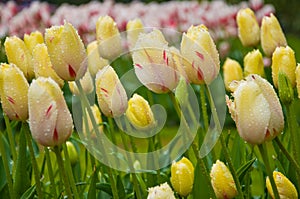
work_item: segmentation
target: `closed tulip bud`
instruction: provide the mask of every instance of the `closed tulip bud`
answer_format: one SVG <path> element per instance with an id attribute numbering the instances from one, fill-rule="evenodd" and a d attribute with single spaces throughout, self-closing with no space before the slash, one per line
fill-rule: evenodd
<path id="1" fill-rule="evenodd" d="M 52 64 L 52 67 L 61 78 L 68 81 L 74 81 L 75 79 L 79 79 L 85 74 L 87 67 L 87 60 L 86 51 L 83 43 L 78 34 L 77 30 L 69 23 L 65 22 L 63 26 L 53 26 L 50 28 L 46 29 L 45 36 L 45 42 L 48 48 L 48 50 Z"/>
<path id="2" fill-rule="evenodd" d="M 82 121 L 83 122 L 82 126 L 83 130 L 82 128 L 83 133 L 86 138 L 96 139 L 97 136 L 96 131 L 93 126 L 92 122 L 91 117 L 88 113 L 87 109 L 86 111 L 86 115 L 87 120 L 86 121 L 83 117 Z M 97 105 L 93 105 L 92 107 L 91 105 L 92 115 L 93 113 L 92 117 L 94 117 L 95 121 L 98 126 L 98 129 L 101 134 L 103 131 L 103 125 L 101 125 L 102 121 L 102 119 L 100 111 Z M 86 122 L 88 123 L 85 123 Z"/>
<path id="3" fill-rule="evenodd" d="M 121 36 L 118 29 L 117 25 L 114 21 L 110 16 L 102 16 L 97 20 L 96 27 L 96 35 L 98 43 L 98 47 L 99 53 L 103 58 L 107 59 L 112 60 L 116 58 L 122 53 L 122 49 Z"/>
<path id="4" fill-rule="evenodd" d="M 78 153 L 73 143 L 69 141 L 67 141 L 66 144 L 67 149 L 69 156 L 70 161 L 72 165 L 76 164 L 78 161 L 79 160 Z"/>
<path id="5" fill-rule="evenodd" d="M 226 165 L 221 161 L 217 160 L 215 164 L 213 164 L 210 174 L 211 178 L 211 183 L 212 185 L 217 198 L 220 199 L 229 199 L 233 198 L 237 195 L 237 191 L 235 183 L 231 173 L 230 172 Z"/>
<path id="6" fill-rule="evenodd" d="M 267 56 L 271 56 L 275 49 L 279 46 L 286 46 L 287 44 L 285 36 L 278 21 L 276 17 L 271 13 L 271 14 L 272 15 L 263 17 L 261 27 L 261 45 L 264 52 Z"/>
<path id="7" fill-rule="evenodd" d="M 228 58 L 227 58 L 224 63 L 223 68 L 224 81 L 226 89 L 230 91 L 230 90 L 229 86 L 231 82 L 235 80 L 235 81 L 239 81 L 239 80 L 243 79 L 243 72 L 241 67 L 239 63 L 235 60 Z"/>
<path id="8" fill-rule="evenodd" d="M 250 74 L 257 74 L 263 77 L 265 77 L 264 69 L 264 65 L 263 58 L 261 52 L 257 49 L 250 52 L 248 52 L 244 58 L 244 75 L 247 76 Z"/>
<path id="9" fill-rule="evenodd" d="M 234 98 L 234 101 L 230 101 L 227 96 L 227 103 L 231 116 L 236 123 L 237 129 L 241 137 L 246 141 L 251 144 L 260 144 L 267 140 L 271 140 L 277 136 L 283 130 L 284 124 L 284 119 L 281 105 L 272 85 L 268 81 L 264 79 L 260 76 L 255 74 L 247 76 L 245 80 L 240 81 L 236 86 L 233 94 Z"/>
<path id="10" fill-rule="evenodd" d="M 7 37 L 4 44 L 7 57 L 9 63 L 12 63 L 19 67 L 24 74 L 27 79 L 30 80 L 35 77 L 34 76 L 34 71 L 32 61 L 32 57 L 30 53 L 23 40 L 15 36 L 11 36 L 13 37 Z"/>
<path id="11" fill-rule="evenodd" d="M 98 71 L 109 64 L 108 60 L 105 59 L 100 56 L 98 49 L 98 45 L 97 41 L 92 41 L 94 42 L 89 43 L 87 47 L 88 63 L 88 69 L 92 77 L 95 77 Z"/>
<path id="12" fill-rule="evenodd" d="M 198 26 L 192 26 L 188 29 L 187 33 L 184 33 L 182 38 L 181 45 L 181 53 L 183 58 L 187 60 L 189 64 L 184 65 L 185 72 L 190 82 L 196 84 L 200 84 L 204 83 L 208 84 L 212 82 L 217 76 L 219 72 L 220 66 L 219 55 L 215 44 L 209 33 L 207 28 L 203 24 Z"/>
<path id="13" fill-rule="evenodd" d="M 19 120 L 23 121 L 27 120 L 28 116 L 28 102 L 27 97 L 29 85 L 22 71 L 18 67 L 13 64 L 8 64 L 2 63 L 0 66 L 0 90 L 1 102 L 4 113 L 12 120 Z"/>
<path id="14" fill-rule="evenodd" d="M 56 82 L 50 78 L 39 77 L 31 83 L 28 94 L 29 116 L 29 123 L 31 132 L 34 139 L 40 144 L 44 146 L 50 146 L 50 147 L 62 144 L 64 142 L 69 138 L 72 132 L 73 128 L 73 124 L 72 117 L 69 111 L 62 92 L 60 88 Z"/>
<path id="15" fill-rule="evenodd" d="M 91 93 L 94 89 L 94 85 L 93 80 L 89 72 L 87 71 L 84 76 L 80 79 L 80 83 L 82 87 L 84 93 L 87 94 Z M 74 81 L 70 81 L 68 82 L 70 90 L 74 95 L 80 95 L 80 93 L 76 84 Z"/>
<path id="16" fill-rule="evenodd" d="M 147 199 L 175 199 L 174 193 L 171 188 L 168 184 L 169 183 L 163 183 L 163 184 L 153 187 L 149 188 L 148 190 L 148 194 Z"/>
<path id="17" fill-rule="evenodd" d="M 260 37 L 260 29 L 255 15 L 253 11 L 249 8 L 245 8 L 238 11 L 236 19 L 238 27 L 238 36 L 244 46 L 255 46 L 259 43 Z"/>
<path id="18" fill-rule="evenodd" d="M 171 170 L 171 183 L 174 189 L 178 194 L 182 196 L 186 196 L 190 194 L 193 188 L 194 178 L 194 168 L 192 164 L 187 158 L 183 157 L 180 161 L 172 163 Z"/>
<path id="19" fill-rule="evenodd" d="M 298 94 L 298 98 L 300 99 L 300 64 L 298 63 L 295 71 L 296 75 L 297 90 Z"/>
<path id="20" fill-rule="evenodd" d="M 278 84 L 279 96 L 280 100 L 284 105 L 288 105 L 291 104 L 294 98 L 294 91 L 289 80 L 285 74 L 281 72 L 279 72 L 278 77 Z"/>
<path id="21" fill-rule="evenodd" d="M 34 49 L 32 53 L 33 61 L 35 76 L 38 77 L 51 77 L 55 82 L 59 84 L 60 87 L 63 87 L 64 83 L 64 80 L 59 77 L 54 70 L 52 66 L 48 52 L 47 46 L 44 44 L 37 44 Z"/>
<path id="22" fill-rule="evenodd" d="M 110 117 L 117 117 L 125 113 L 125 112 L 127 108 L 127 97 L 126 92 L 121 83 L 116 73 L 112 67 L 110 66 L 106 66 L 96 74 L 96 92 L 99 105 L 102 112 L 105 116 Z"/>
<path id="23" fill-rule="evenodd" d="M 150 90 L 156 93 L 164 93 L 168 92 L 172 90 L 177 86 L 179 79 L 179 71 L 175 62 L 174 59 L 172 50 L 168 47 L 168 43 L 165 39 L 161 31 L 156 29 L 149 33 L 141 33 L 133 51 L 132 56 L 134 64 L 135 72 L 140 82 L 144 85 Z"/>
<path id="24" fill-rule="evenodd" d="M 130 123 L 138 129 L 143 129 L 148 128 L 153 126 L 155 122 L 154 118 L 153 113 L 147 101 L 141 96 L 137 94 L 135 94 L 129 99 L 128 103 L 128 107 L 126 111 L 126 117 L 129 119 Z"/>
<path id="25" fill-rule="evenodd" d="M 279 194 L 280 198 L 291 199 L 296 199 L 298 198 L 298 194 L 296 189 L 295 187 L 288 178 L 284 176 L 281 172 L 275 171 L 273 173 L 273 177 Z M 275 198 L 272 188 L 269 178 L 270 177 L 267 177 L 266 182 L 267 189 L 269 193 L 273 199 Z"/>
<path id="26" fill-rule="evenodd" d="M 144 33 L 144 27 L 142 21 L 139 19 L 133 19 L 135 20 L 128 21 L 126 26 L 127 40 L 129 45 L 129 49 L 132 50 L 134 48 L 137 41 L 140 33 Z"/>
<path id="27" fill-rule="evenodd" d="M 30 35 L 26 34 L 24 36 L 24 42 L 26 46 L 29 50 L 32 55 L 34 49 L 37 44 L 41 44 L 44 43 L 44 39 L 42 34 L 38 31 L 34 31 L 36 32 L 31 32 Z"/>
<path id="28" fill-rule="evenodd" d="M 278 87 L 278 74 L 281 73 L 285 74 L 289 80 L 293 88 L 296 84 L 295 70 L 296 68 L 296 60 L 294 51 L 288 46 L 285 47 L 277 47 L 273 54 L 272 59 L 272 67 L 271 65 L 272 70 L 272 74 L 273 82 L 276 88 Z"/>

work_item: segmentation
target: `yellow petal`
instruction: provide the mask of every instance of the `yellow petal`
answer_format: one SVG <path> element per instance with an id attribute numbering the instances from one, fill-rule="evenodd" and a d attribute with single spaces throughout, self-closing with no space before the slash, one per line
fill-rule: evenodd
<path id="1" fill-rule="evenodd" d="M 250 74 L 257 74 L 263 77 L 265 77 L 264 68 L 263 58 L 262 55 L 258 49 L 257 49 L 250 52 L 248 52 L 244 58 L 244 75 L 247 76 Z"/>

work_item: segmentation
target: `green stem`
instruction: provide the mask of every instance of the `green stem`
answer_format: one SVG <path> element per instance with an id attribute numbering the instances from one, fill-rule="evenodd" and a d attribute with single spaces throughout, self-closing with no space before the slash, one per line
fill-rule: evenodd
<path id="1" fill-rule="evenodd" d="M 11 199 L 15 198 L 14 190 L 13 187 L 12 178 L 10 172 L 8 159 L 6 154 L 6 150 L 4 146 L 3 135 L 1 131 L 0 140 L 0 150 L 2 158 L 4 168 L 6 176 L 6 180 L 8 184 L 9 194 Z"/>
<path id="2" fill-rule="evenodd" d="M 297 137 L 298 130 L 297 126 L 298 128 L 296 117 L 293 110 L 292 105 L 294 104 L 290 104 L 286 106 L 287 114 L 287 120 L 290 133 L 291 138 L 292 150 L 294 157 L 297 162 L 300 162 L 300 157 L 299 159 L 300 151 L 299 153 L 300 148 L 295 141 L 296 140 L 298 140 L 298 135 Z"/>
<path id="3" fill-rule="evenodd" d="M 52 193 L 53 191 L 53 196 L 54 198 L 58 198 L 56 186 L 55 182 L 54 177 L 52 166 L 51 159 L 49 153 L 49 151 L 48 147 L 44 147 L 45 154 L 46 158 L 46 160 L 48 171 L 50 181 L 51 185 L 50 183 L 50 189 Z"/>
<path id="4" fill-rule="evenodd" d="M 205 132 L 207 131 L 208 127 L 208 117 L 206 104 L 205 93 L 205 87 L 204 85 L 200 85 L 200 94 L 199 92 L 200 96 L 201 108 L 203 117 L 204 131 Z"/>
<path id="5" fill-rule="evenodd" d="M 263 144 L 259 145 L 258 146 L 259 150 L 262 156 L 265 166 L 267 174 L 269 177 L 272 188 L 275 198 L 276 199 L 280 199 L 280 197 L 273 177 L 273 173 L 270 167 L 270 165 L 268 157 L 267 147 L 262 145 Z"/>
<path id="6" fill-rule="evenodd" d="M 29 150 L 31 158 L 32 165 L 33 167 L 34 175 L 36 183 L 36 188 L 38 196 L 39 199 L 42 199 L 43 197 L 42 187 L 41 185 L 40 178 L 40 174 L 37 162 L 35 156 L 33 148 L 33 142 L 30 131 L 29 132 L 28 124 L 24 122 L 22 122 L 22 125 L 25 131 L 25 135 L 26 137 Z"/>
<path id="7" fill-rule="evenodd" d="M 60 150 L 58 146 L 56 146 L 53 148 L 53 152 L 54 151 L 56 156 L 59 169 L 59 171 L 61 175 L 62 179 L 64 182 L 64 184 L 68 198 L 73 199 L 73 195 L 72 194 L 71 189 L 68 178 L 66 174 L 65 168 L 63 162 L 63 161 Z"/>
<path id="8" fill-rule="evenodd" d="M 10 148 L 12 155 L 14 164 L 15 163 L 16 163 L 17 154 L 16 153 L 15 141 L 13 137 L 13 133 L 10 125 L 9 119 L 4 113 L 4 118 L 7 131 L 9 142 Z M 14 169 L 13 170 L 14 172 Z"/>
<path id="9" fill-rule="evenodd" d="M 66 143 L 64 143 L 62 144 L 65 158 L 65 163 L 67 172 L 69 179 L 70 185 L 71 183 L 71 188 L 73 192 L 74 197 L 75 199 L 79 199 L 81 197 L 79 197 L 77 188 L 75 183 L 74 176 L 72 170 L 71 164 L 68 152 L 66 145 Z"/>

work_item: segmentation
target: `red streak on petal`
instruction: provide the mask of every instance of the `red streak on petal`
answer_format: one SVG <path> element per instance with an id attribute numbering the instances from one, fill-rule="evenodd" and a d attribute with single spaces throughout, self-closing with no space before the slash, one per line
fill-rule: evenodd
<path id="1" fill-rule="evenodd" d="M 7 99 L 11 104 L 15 104 L 15 102 L 13 98 L 9 96 L 8 95 Z"/>
<path id="2" fill-rule="evenodd" d="M 134 65 L 141 69 L 143 68 L 142 65 L 141 65 L 137 63 Z"/>
<path id="3" fill-rule="evenodd" d="M 15 116 L 18 120 L 19 118 L 19 117 L 17 113 L 15 113 Z"/>
<path id="4" fill-rule="evenodd" d="M 197 71 L 197 76 L 199 80 L 203 80 L 203 75 L 201 70 L 200 69 L 199 67 Z"/>
<path id="5" fill-rule="evenodd" d="M 100 88 L 101 91 L 103 91 L 105 96 L 108 97 L 109 95 L 107 94 L 109 94 L 108 90 L 104 88 Z"/>
<path id="6" fill-rule="evenodd" d="M 168 65 L 169 64 L 168 61 L 168 56 L 167 58 L 166 50 L 163 50 L 163 58 L 166 64 Z"/>
<path id="7" fill-rule="evenodd" d="M 47 118 L 49 116 L 49 112 L 50 112 L 53 106 L 52 103 L 48 108 L 46 112 L 46 113 Z"/>
<path id="8" fill-rule="evenodd" d="M 270 132 L 268 128 L 266 131 L 265 138 L 268 138 L 270 136 Z"/>
<path id="9" fill-rule="evenodd" d="M 58 133 L 56 127 L 54 130 L 53 137 L 53 139 L 56 143 L 58 140 Z"/>
<path id="10" fill-rule="evenodd" d="M 204 60 L 204 55 L 197 51 L 195 51 L 196 55 L 202 60 Z"/>
<path id="11" fill-rule="evenodd" d="M 196 69 L 195 68 L 195 62 L 193 60 L 192 64 L 192 68 Z"/>
<path id="12" fill-rule="evenodd" d="M 72 78 L 76 77 L 76 72 L 75 71 L 69 63 L 68 67 L 69 73 Z"/>

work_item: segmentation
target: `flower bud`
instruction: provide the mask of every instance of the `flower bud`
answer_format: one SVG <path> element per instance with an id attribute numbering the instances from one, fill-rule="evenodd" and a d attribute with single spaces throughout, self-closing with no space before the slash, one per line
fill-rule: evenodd
<path id="1" fill-rule="evenodd" d="M 282 103 L 286 105 L 290 104 L 293 101 L 294 97 L 294 93 L 293 88 L 289 80 L 285 74 L 281 72 L 279 72 L 278 77 L 278 84 L 279 96 Z"/>
<path id="2" fill-rule="evenodd" d="M 96 74 L 96 92 L 99 105 L 102 112 L 105 116 L 110 117 L 117 117 L 125 113 L 125 112 L 127 108 L 127 97 L 126 92 L 121 83 L 116 73 L 112 67 L 110 66 L 106 66 Z"/>
<path id="3" fill-rule="evenodd" d="M 98 43 L 98 47 L 99 53 L 103 58 L 107 59 L 112 60 L 118 57 L 122 52 L 122 47 L 121 38 L 117 25 L 114 21 L 110 16 L 102 16 L 97 20 L 96 27 L 96 35 Z"/>
<path id="4" fill-rule="evenodd" d="M 44 146 L 50 146 L 50 147 L 62 144 L 64 142 L 69 138 L 72 132 L 73 128 L 73 124 L 72 117 L 69 111 L 64 98 L 62 92 L 60 88 L 56 82 L 50 78 L 39 77 L 31 83 L 28 94 L 29 116 L 29 120 L 30 128 L 33 138 L 40 144 Z"/>
<path id="5" fill-rule="evenodd" d="M 241 67 L 239 63 L 235 60 L 228 58 L 227 58 L 224 63 L 223 68 L 224 81 L 226 90 L 230 90 L 229 86 L 231 82 L 235 80 L 238 81 L 242 79 L 243 79 L 243 72 Z"/>
<path id="6" fill-rule="evenodd" d="M 264 16 L 262 20 L 261 29 L 261 45 L 264 52 L 268 57 L 271 56 L 275 49 L 279 46 L 286 46 L 287 44 L 285 36 L 278 21 L 276 17 L 271 13 L 270 16 Z"/>
<path id="7" fill-rule="evenodd" d="M 284 124 L 284 119 L 281 105 L 277 96 L 272 86 L 269 82 L 258 75 L 253 74 L 246 77 L 246 79 L 238 82 L 233 93 L 234 101 L 230 101 L 227 96 L 227 104 L 232 117 L 235 122 L 240 136 L 246 141 L 251 144 L 260 144 L 267 140 L 271 140 L 277 136 L 283 130 Z"/>
<path id="8" fill-rule="evenodd" d="M 147 198 L 148 199 L 175 199 L 174 193 L 171 188 L 168 184 L 169 183 L 163 183 L 163 184 L 153 187 L 149 188 L 148 191 L 149 192 Z"/>
<path id="9" fill-rule="evenodd" d="M 91 93 L 94 89 L 94 84 L 91 76 L 89 72 L 87 71 L 84 76 L 80 79 L 80 83 L 85 94 L 87 94 Z M 80 93 L 75 82 L 74 81 L 70 81 L 68 82 L 70 90 L 74 95 L 80 95 Z"/>
<path id="10" fill-rule="evenodd" d="M 188 29 L 187 33 L 184 33 L 182 38 L 181 45 L 181 53 L 184 59 L 190 64 L 184 65 L 185 72 L 190 82 L 196 84 L 200 84 L 204 83 L 208 84 L 212 82 L 217 76 L 219 72 L 220 66 L 219 55 L 216 46 L 207 29 L 204 25 L 192 26 Z"/>
<path id="11" fill-rule="evenodd" d="M 2 63 L 0 66 L 0 90 L 1 102 L 4 113 L 12 120 L 19 120 L 23 121 L 27 120 L 28 116 L 28 102 L 27 97 L 29 85 L 22 71 L 18 67 L 13 64 Z"/>
<path id="12" fill-rule="evenodd" d="M 86 138 L 96 139 L 97 135 L 96 136 L 96 131 L 93 126 L 92 122 L 91 117 L 88 113 L 87 108 L 86 110 L 86 115 L 87 121 L 86 119 L 87 124 L 86 125 L 84 117 L 82 120 L 83 123 L 82 126 L 83 130 L 82 128 L 83 133 Z M 98 129 L 100 133 L 103 132 L 103 125 L 101 125 L 102 121 L 102 119 L 100 111 L 97 105 L 92 105 L 94 106 L 91 106 L 92 113 L 97 125 L 98 125 Z M 82 116 L 85 117 L 84 115 Z"/>
<path id="13" fill-rule="evenodd" d="M 249 8 L 245 8 L 238 11 L 236 19 L 238 27 L 238 36 L 244 46 L 255 46 L 259 43 L 260 37 L 260 29 L 255 15 L 253 11 Z"/>
<path id="14" fill-rule="evenodd" d="M 235 183 L 231 173 L 230 172 L 226 165 L 221 161 L 217 160 L 215 164 L 213 164 L 210 174 L 211 179 L 211 183 L 212 185 L 217 198 L 220 199 L 229 199 L 233 198 L 237 195 L 237 191 Z"/>
<path id="15" fill-rule="evenodd" d="M 300 64 L 298 63 L 295 71 L 296 75 L 297 90 L 298 94 L 298 98 L 300 99 Z"/>
<path id="16" fill-rule="evenodd" d="M 23 40 L 15 36 L 11 36 L 13 37 L 7 37 L 4 44 L 7 57 L 9 63 L 12 63 L 19 67 L 24 74 L 27 79 L 30 80 L 35 77 L 34 76 L 34 71 L 32 61 L 32 57 L 30 53 Z"/>
<path id="17" fill-rule="evenodd" d="M 32 55 L 34 49 L 37 44 L 41 44 L 44 43 L 44 39 L 42 34 L 38 31 L 34 31 L 36 32 L 31 32 L 30 35 L 26 34 L 24 36 L 24 42 L 26 46 Z"/>
<path id="18" fill-rule="evenodd" d="M 187 158 L 183 157 L 180 161 L 176 162 L 173 162 L 171 168 L 171 183 L 174 189 L 178 194 L 182 196 L 186 196 L 190 194 L 193 188 L 194 178 L 194 168 L 191 162 Z"/>
<path id="19" fill-rule="evenodd" d="M 128 105 L 126 112 L 126 117 L 129 119 L 130 123 L 138 129 L 143 129 L 148 128 L 154 124 L 155 123 L 153 113 L 147 101 L 141 96 L 137 94 L 134 94 L 130 100 L 129 98 Z"/>
<path id="20" fill-rule="evenodd" d="M 275 171 L 273 173 L 273 177 L 279 194 L 280 198 L 292 199 L 296 199 L 298 198 L 298 194 L 296 189 L 295 187 L 288 178 L 284 176 L 281 172 Z M 266 183 L 267 189 L 272 198 L 275 198 L 272 188 L 269 178 L 268 176 L 266 179 Z"/>
<path id="21" fill-rule="evenodd" d="M 127 22 L 126 29 L 128 45 L 129 45 L 129 49 L 132 50 L 134 48 L 137 41 L 140 33 L 144 33 L 144 27 L 142 21 L 139 19 L 135 19 Z"/>
<path id="22" fill-rule="evenodd" d="M 67 149 L 69 156 L 70 161 L 72 165 L 76 164 L 78 162 L 79 158 L 78 153 L 73 143 L 69 141 L 67 141 L 66 144 Z"/>
<path id="23" fill-rule="evenodd" d="M 50 77 L 57 83 L 58 83 L 61 88 L 62 88 L 64 84 L 64 80 L 59 77 L 54 70 L 52 66 L 48 52 L 47 46 L 44 44 L 37 44 L 33 50 L 32 55 L 34 68 L 35 76 L 38 77 Z"/>
<path id="24" fill-rule="evenodd" d="M 271 65 L 272 70 L 272 74 L 273 82 L 275 87 L 278 88 L 278 75 L 280 72 L 285 74 L 289 80 L 293 88 L 296 84 L 295 70 L 296 68 L 296 60 L 294 51 L 288 46 L 285 47 L 277 47 L 273 54 L 272 59 L 272 67 Z"/>
<path id="25" fill-rule="evenodd" d="M 98 45 L 97 41 L 92 41 L 94 42 L 89 43 L 87 47 L 88 61 L 88 69 L 92 77 L 95 77 L 98 71 L 99 70 L 108 65 L 109 65 L 108 60 L 105 59 L 100 56 L 98 49 Z"/>
<path id="26" fill-rule="evenodd" d="M 65 80 L 69 81 L 73 81 L 82 77 L 85 73 L 87 68 L 86 51 L 84 45 L 77 32 L 75 28 L 69 23 L 65 22 L 63 26 L 53 26 L 50 28 L 46 29 L 45 36 L 45 42 L 48 48 L 49 53 L 53 68 L 60 77 Z"/>
<path id="27" fill-rule="evenodd" d="M 261 52 L 257 49 L 250 52 L 248 52 L 244 58 L 244 75 L 247 76 L 250 74 L 257 74 L 263 77 L 265 77 L 264 69 L 264 65 L 263 58 Z"/>

